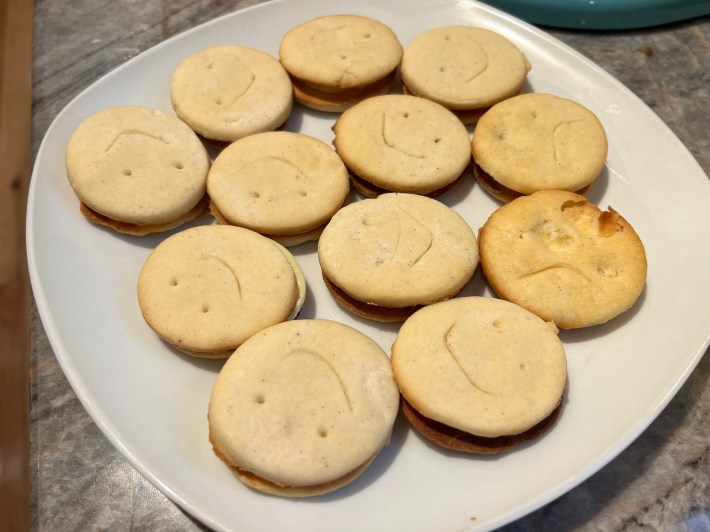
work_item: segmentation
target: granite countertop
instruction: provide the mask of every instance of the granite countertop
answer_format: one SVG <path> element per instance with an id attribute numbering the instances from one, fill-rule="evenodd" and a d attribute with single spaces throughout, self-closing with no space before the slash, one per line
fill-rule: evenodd
<path id="1" fill-rule="evenodd" d="M 31 340 L 31 420 L 32 530 L 202 530 L 206 529 L 167 499 L 126 461 L 97 428 L 71 389 L 58 364 L 33 305 Z M 710 530 L 710 358 L 706 355 L 668 406 L 640 437 L 603 469 L 560 498 L 505 528 L 514 531 L 539 530 Z M 252 0 L 227 2 L 215 0 L 169 2 L 122 0 L 79 0 L 71 2 L 36 1 L 33 102 L 33 155 L 53 119 L 71 99 L 95 80 L 132 57 L 171 36 L 220 15 L 260 2 Z M 692 153 L 707 174 L 710 169 L 710 16 L 656 28 L 611 32 L 592 32 L 552 29 L 547 31 L 594 61 L 631 89 L 665 121 Z"/>

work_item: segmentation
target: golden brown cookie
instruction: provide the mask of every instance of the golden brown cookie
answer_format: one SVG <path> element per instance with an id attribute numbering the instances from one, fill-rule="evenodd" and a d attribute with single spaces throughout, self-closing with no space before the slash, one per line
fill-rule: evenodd
<path id="1" fill-rule="evenodd" d="M 647 264 L 643 243 L 631 225 L 613 208 L 603 211 L 580 195 L 565 191 L 543 190 L 514 200 L 496 210 L 478 232 L 482 269 L 492 287 L 500 297 L 519 304 L 547 321 L 553 322 L 560 328 L 577 328 L 603 323 L 630 308 L 639 297 L 645 285 Z"/>

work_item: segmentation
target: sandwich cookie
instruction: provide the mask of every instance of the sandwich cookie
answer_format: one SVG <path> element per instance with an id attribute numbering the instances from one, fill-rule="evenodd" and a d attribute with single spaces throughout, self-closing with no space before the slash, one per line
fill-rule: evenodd
<path id="1" fill-rule="evenodd" d="M 394 94 L 373 97 L 360 102 L 343 113 L 333 126 L 335 137 L 333 143 L 336 151 L 350 171 L 352 184 L 363 194 L 372 198 L 386 192 L 403 192 L 435 196 L 452 188 L 461 181 L 471 159 L 469 135 L 464 125 L 447 109 L 432 101 L 412 96 Z"/>
<path id="2" fill-rule="evenodd" d="M 363 317 L 384 322 L 402 321 L 421 306 L 447 299 L 457 294 L 473 276 L 478 262 L 478 251 L 476 239 L 471 229 L 457 213 L 439 201 L 424 196 L 400 193 L 391 193 L 350 204 L 340 210 L 327 225 L 319 241 L 318 256 L 325 284 L 339 304 L 351 312 Z"/>
<path id="3" fill-rule="evenodd" d="M 402 396 L 403 412 L 413 427 L 428 439 L 445 448 L 472 453 L 492 454 L 508 450 L 523 442 L 536 438 L 553 426 L 559 414 L 566 383 L 566 355 L 554 327 L 519 306 L 499 299 L 482 297 L 462 297 L 429 306 L 418 311 L 403 323 L 392 347 L 392 368 Z"/>
<path id="4" fill-rule="evenodd" d="M 178 118 L 161 111 L 139 106 L 126 106 L 106 109 L 87 118 L 79 125 L 70 138 L 66 150 L 66 170 L 69 181 L 80 202 L 80 210 L 88 220 L 126 234 L 141 235 L 172 229 L 197 217 L 206 207 L 205 187 L 210 162 L 206 149 L 192 130 Z"/>
<path id="5" fill-rule="evenodd" d="M 174 71 L 171 87 L 172 104 L 178 116 L 204 138 L 223 143 L 228 143 L 255 133 L 275 130 L 285 124 L 292 110 L 293 96 L 291 83 L 288 75 L 278 60 L 261 51 L 247 47 L 233 45 L 211 47 L 185 58 Z"/>
<path id="6" fill-rule="evenodd" d="M 237 141 L 229 146 L 218 155 L 209 173 L 207 187 L 210 198 L 210 210 L 220 223 L 246 227 L 272 238 L 287 247 L 311 240 L 317 240 L 325 225 L 346 200 L 350 187 L 347 170 L 338 155 L 326 144 L 310 136 L 285 131 L 256 134 Z"/>
<path id="7" fill-rule="evenodd" d="M 473 124 L 491 106 L 518 93 L 524 84 L 530 65 L 523 53 L 510 41 L 498 33 L 482 28 L 466 26 L 449 26 L 428 30 L 418 35 L 407 47 L 402 58 L 401 73 L 404 92 L 433 100 L 450 109 L 466 124 Z"/>
<path id="8" fill-rule="evenodd" d="M 603 323 L 630 308 L 636 301 L 644 288 L 647 270 L 646 254 L 641 240 L 630 224 L 613 208 L 603 211 L 580 195 L 568 191 L 544 190 L 516 199 L 494 211 L 479 231 L 479 240 L 482 269 L 491 286 L 500 297 L 523 306 L 546 321 L 554 322 L 559 328 L 578 328 Z"/>
<path id="9" fill-rule="evenodd" d="M 297 26 L 286 33 L 280 43 L 279 54 L 280 61 L 291 76 L 296 100 L 307 107 L 326 112 L 340 112 L 368 97 L 388 93 L 394 81 L 396 70 L 402 58 L 402 47 L 393 31 L 387 26 L 371 18 L 354 15 L 333 15 L 314 19 Z"/>
<path id="10" fill-rule="evenodd" d="M 272 326 L 260 332 L 245 342 L 225 364 L 216 380 L 209 403 L 209 437 L 216 455 L 232 468 L 238 479 L 251 488 L 271 494 L 289 497 L 304 497 L 324 494 L 350 483 L 365 470 L 384 446 L 388 444 L 399 406 L 399 393 L 393 378 L 389 359 L 380 346 L 359 331 L 337 322 L 325 320 L 298 320 Z"/>
<path id="11" fill-rule="evenodd" d="M 287 250 L 275 242 L 247 229 L 229 226 L 209 225 L 188 229 L 171 236 L 158 245 L 148 257 L 141 270 L 137 288 L 139 305 L 145 321 L 162 339 L 189 355 L 205 358 L 226 358 L 250 336 L 271 325 L 296 317 L 305 299 L 306 290 L 305 279 L 296 261 Z"/>
<path id="12" fill-rule="evenodd" d="M 481 117 L 476 126 L 472 143 L 475 177 L 484 189 L 503 202 L 544 189 L 568 190 L 584 195 L 603 168 L 606 160 L 608 146 L 605 131 L 595 114 L 583 106 L 571 100 L 548 94 L 531 93 L 516 96 L 495 105 Z"/>

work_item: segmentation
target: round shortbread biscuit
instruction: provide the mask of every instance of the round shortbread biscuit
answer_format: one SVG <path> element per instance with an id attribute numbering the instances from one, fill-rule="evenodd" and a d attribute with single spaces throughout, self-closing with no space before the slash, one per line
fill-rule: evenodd
<path id="1" fill-rule="evenodd" d="M 435 101 L 452 110 L 469 111 L 484 109 L 519 92 L 523 85 L 530 67 L 525 55 L 510 41 L 498 33 L 482 28 L 466 26 L 449 26 L 431 29 L 419 34 L 406 48 L 403 55 L 401 68 L 402 82 L 409 93 Z M 474 112 L 464 123 L 475 122 L 476 116 Z"/>
<path id="2" fill-rule="evenodd" d="M 279 49 L 279 59 L 292 78 L 296 88 L 295 98 L 305 105 L 327 111 L 338 111 L 364 98 L 387 91 L 394 79 L 392 75 L 402 59 L 402 47 L 393 31 L 387 26 L 371 18 L 355 15 L 332 15 L 314 19 L 294 27 L 283 36 Z"/>
<path id="3" fill-rule="evenodd" d="M 233 143 L 218 155 L 208 175 L 207 188 L 212 204 L 211 209 L 219 221 L 248 228 L 274 238 L 285 237 L 284 245 L 288 245 L 290 237 L 300 240 L 317 239 L 322 228 L 346 200 L 350 187 L 347 169 L 333 149 L 321 141 L 309 136 L 290 132 L 269 132 L 250 136 Z"/>
<path id="4" fill-rule="evenodd" d="M 177 348 L 193 356 L 212 358 L 228 357 L 245 340 L 260 330 L 295 316 L 303 303 L 306 290 L 304 278 L 296 261 L 282 246 L 250 230 L 231 226 L 207 225 L 181 231 L 164 240 L 150 253 L 141 270 L 137 288 L 139 305 L 145 321 L 160 337 Z"/>
<path id="5" fill-rule="evenodd" d="M 397 308 L 428 304 L 451 297 L 459 292 L 474 274 L 478 261 L 478 252 L 476 239 L 471 229 L 457 213 L 442 203 L 425 196 L 399 193 L 392 193 L 350 204 L 336 213 L 323 232 L 318 244 L 318 256 L 323 276 L 345 294 L 377 311 L 378 307 Z"/>
<path id="6" fill-rule="evenodd" d="M 426 99 L 403 95 L 386 95 L 366 99 L 343 113 L 333 126 L 335 136 L 333 143 L 336 151 L 350 171 L 359 178 L 378 187 L 389 191 L 422 194 L 429 194 L 444 188 L 457 180 L 466 169 L 470 161 L 470 140 L 467 130 L 455 115 L 439 104 Z"/>
<path id="7" fill-rule="evenodd" d="M 83 205 L 82 212 L 92 221 L 125 233 L 142 234 L 167 230 L 196 217 L 203 208 L 209 159 L 206 149 L 192 130 L 178 118 L 161 111 L 139 106 L 125 106 L 106 109 L 86 118 L 71 135 L 66 150 L 66 164 L 67 176 L 74 191 Z"/>
<path id="8" fill-rule="evenodd" d="M 479 437 L 492 438 L 522 434 L 541 423 L 557 409 L 566 385 L 566 358 L 564 349 L 553 327 L 523 308 L 503 300 L 485 297 L 462 297 L 428 306 L 418 311 L 407 319 L 400 329 L 393 345 L 391 358 L 394 375 L 403 397 L 409 405 L 426 418 Z"/>
<path id="9" fill-rule="evenodd" d="M 608 145 L 604 128 L 594 113 L 574 101 L 548 94 L 531 93 L 515 96 L 495 105 L 482 116 L 475 129 L 472 144 L 472 152 L 475 163 L 494 180 L 494 190 L 501 186 L 519 195 L 528 195 L 538 190 L 555 189 L 576 192 L 587 189 L 600 173 L 605 163 Z M 486 182 L 482 174 L 477 170 L 476 175 L 485 188 Z"/>
<path id="10" fill-rule="evenodd" d="M 636 301 L 644 288 L 647 270 L 646 254 L 641 240 L 630 224 L 613 209 L 603 211 L 580 195 L 564 191 L 544 190 L 518 198 L 494 211 L 478 233 L 482 269 L 492 287 L 500 297 L 519 304 L 547 321 L 552 321 L 560 328 L 577 328 L 603 323 L 630 308 Z"/>
<path id="11" fill-rule="evenodd" d="M 208 139 L 225 142 L 231 142 L 255 133 L 275 130 L 287 121 L 292 109 L 293 93 L 290 78 L 279 61 L 264 52 L 243 46 L 232 45 L 211 47 L 186 57 L 174 71 L 171 87 L 172 104 L 177 114 L 200 135 Z"/>
<path id="12" fill-rule="evenodd" d="M 210 399 L 208 416 L 210 440 L 217 455 L 234 469 L 238 478 L 253 488 L 278 495 L 299 497 L 322 494 L 338 488 L 357 477 L 389 441 L 399 404 L 399 396 L 388 357 L 378 344 L 357 330 L 343 324 L 327 320 L 297 320 L 279 324 L 261 331 L 245 342 L 226 363 L 217 378 Z"/>

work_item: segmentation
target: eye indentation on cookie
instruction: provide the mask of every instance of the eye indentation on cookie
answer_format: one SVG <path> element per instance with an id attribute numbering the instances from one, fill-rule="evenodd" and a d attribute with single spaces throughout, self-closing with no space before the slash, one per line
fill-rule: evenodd
<path id="1" fill-rule="evenodd" d="M 207 304 L 203 304 L 202 308 L 201 309 L 202 313 L 208 313 L 209 311 L 209 306 Z"/>
<path id="2" fill-rule="evenodd" d="M 347 59 L 347 56 L 344 54 L 340 54 L 340 59 L 345 60 Z"/>
<path id="3" fill-rule="evenodd" d="M 500 320 L 496 319 L 492 322 L 493 327 L 497 329 L 503 328 L 502 327 L 502 323 Z"/>
<path id="4" fill-rule="evenodd" d="M 366 33 L 362 35 L 364 36 L 363 37 L 367 39 L 371 37 L 371 34 L 370 33 Z"/>
<path id="5" fill-rule="evenodd" d="M 251 197 L 257 199 L 261 197 L 260 193 L 255 191 L 251 191 L 250 194 Z"/>
<path id="6" fill-rule="evenodd" d="M 215 97 L 215 101 L 214 99 L 215 104 L 219 106 L 223 105 L 223 102 L 222 98 L 218 98 L 220 97 L 216 98 Z"/>
<path id="7" fill-rule="evenodd" d="M 437 144 L 442 140 L 441 138 L 437 137 L 434 139 L 434 143 Z"/>
<path id="8" fill-rule="evenodd" d="M 179 170 L 185 169 L 184 168 L 184 164 L 181 162 L 177 161 L 172 163 L 173 167 Z"/>
<path id="9" fill-rule="evenodd" d="M 532 111 L 531 112 L 531 117 L 533 118 L 537 118 L 538 116 L 538 112 L 534 110 Z"/>
<path id="10" fill-rule="evenodd" d="M 174 278 L 170 280 L 170 285 L 174 287 L 178 286 L 179 283 L 177 279 L 175 278 Z"/>
<path id="11" fill-rule="evenodd" d="M 132 171 L 129 169 L 123 169 L 122 172 L 123 175 L 129 177 L 133 175 Z"/>
<path id="12" fill-rule="evenodd" d="M 315 360 L 322 362 L 329 372 L 338 383 L 340 388 L 343 392 L 343 396 L 351 412 L 353 409 L 353 405 L 346 386 L 345 387 L 345 382 L 335 367 L 331 363 L 325 355 L 313 349 L 303 348 L 297 348 L 287 353 L 284 357 L 284 359 L 295 356 L 300 356 L 311 357 Z"/>
<path id="13" fill-rule="evenodd" d="M 440 66 L 439 68 L 439 72 L 443 72 L 442 73 L 446 71 L 446 67 L 444 66 Z"/>
<path id="14" fill-rule="evenodd" d="M 154 135 L 150 133 L 134 129 L 127 129 L 118 133 L 108 145 L 104 151 L 107 153 L 116 145 L 118 141 L 124 137 L 137 136 L 143 136 L 160 142 L 166 144 L 170 144 L 167 140 L 163 138 L 158 135 Z"/>
<path id="15" fill-rule="evenodd" d="M 300 190 L 298 193 L 299 195 L 303 197 L 307 197 L 308 195 L 308 191 L 304 190 Z"/>
<path id="16" fill-rule="evenodd" d="M 209 62 L 205 65 L 208 70 L 211 70 L 212 69 L 214 65 L 213 62 Z"/>
<path id="17" fill-rule="evenodd" d="M 264 404 L 265 402 L 265 398 L 263 394 L 257 394 L 255 397 L 255 402 L 259 404 Z"/>
<path id="18" fill-rule="evenodd" d="M 327 437 L 328 435 L 328 429 L 324 427 L 320 427 L 318 430 L 318 435 L 323 438 Z"/>
<path id="19" fill-rule="evenodd" d="M 447 351 L 455 363 L 471 385 L 474 388 L 487 395 L 493 395 L 491 392 L 481 387 L 464 368 L 451 345 L 450 340 L 453 332 L 459 322 L 455 321 L 445 334 L 443 340 L 444 345 Z"/>

